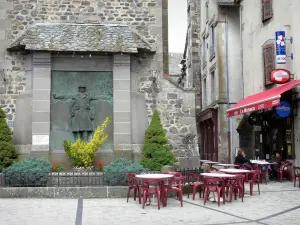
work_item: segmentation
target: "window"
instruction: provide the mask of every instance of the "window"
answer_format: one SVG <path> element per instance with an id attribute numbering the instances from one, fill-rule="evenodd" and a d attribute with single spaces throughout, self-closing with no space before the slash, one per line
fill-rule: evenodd
<path id="1" fill-rule="evenodd" d="M 212 71 L 211 74 L 211 100 L 213 103 L 216 99 L 215 92 L 215 71 Z"/>
<path id="2" fill-rule="evenodd" d="M 273 13 L 272 0 L 261 0 L 262 2 L 262 22 L 264 22 L 272 18 L 273 17 Z"/>
<path id="3" fill-rule="evenodd" d="M 206 106 L 207 102 L 207 90 L 206 81 L 206 77 L 203 81 L 203 105 Z"/>
<path id="4" fill-rule="evenodd" d="M 211 26 L 210 31 L 210 62 L 215 56 L 215 35 L 214 26 Z"/>
<path id="5" fill-rule="evenodd" d="M 208 1 L 207 1 L 205 5 L 206 9 L 205 7 L 206 13 L 206 23 L 208 23 L 209 19 L 209 14 Z"/>
<path id="6" fill-rule="evenodd" d="M 263 47 L 263 51 L 264 69 L 264 85 L 266 86 L 272 84 L 271 79 L 271 73 L 275 68 L 275 64 L 274 49 L 274 45 L 272 44 L 268 44 Z"/>

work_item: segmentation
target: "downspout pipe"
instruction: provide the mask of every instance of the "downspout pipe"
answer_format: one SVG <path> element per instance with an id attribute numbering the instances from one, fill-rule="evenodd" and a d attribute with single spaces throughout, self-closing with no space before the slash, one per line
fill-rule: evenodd
<path id="1" fill-rule="evenodd" d="M 226 47 L 225 53 L 226 51 L 225 55 L 226 61 L 225 59 L 226 65 L 225 64 L 226 70 L 226 76 L 227 94 L 227 107 L 229 110 L 230 106 L 230 92 L 229 94 L 230 88 L 229 72 L 228 57 L 228 18 L 228 13 L 226 13 L 225 22 L 225 49 Z M 228 131 L 227 135 L 228 141 L 228 163 L 231 163 L 232 144 L 232 121 L 231 117 L 228 117 L 227 120 L 227 125 Z"/>
<path id="2" fill-rule="evenodd" d="M 240 38 L 241 54 L 241 80 L 242 86 L 241 84 L 242 88 L 242 99 L 245 98 L 244 93 L 244 81 L 243 64 L 243 41 L 242 34 L 243 36 L 242 25 L 242 19 L 243 7 L 241 6 L 240 5 L 239 10 L 240 16 L 239 14 L 240 22 Z"/>

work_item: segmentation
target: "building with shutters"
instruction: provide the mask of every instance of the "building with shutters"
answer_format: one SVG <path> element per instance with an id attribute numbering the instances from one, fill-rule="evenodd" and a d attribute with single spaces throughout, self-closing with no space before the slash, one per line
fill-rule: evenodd
<path id="1" fill-rule="evenodd" d="M 243 84 L 240 89 L 241 95 L 244 99 L 234 106 L 227 112 L 230 117 L 241 119 L 239 124 L 236 128 L 239 133 L 239 146 L 245 149 L 248 158 L 259 157 L 265 159 L 270 159 L 275 152 L 280 152 L 283 159 L 294 160 L 296 165 L 300 163 L 300 159 L 299 155 L 300 151 L 299 135 L 300 125 L 299 96 L 299 80 L 300 63 L 298 55 L 300 51 L 300 42 L 295 38 L 300 36 L 300 31 L 297 26 L 300 20 L 300 1 L 290 0 L 281 1 L 273 0 L 251 1 L 245 0 L 240 2 L 241 50 L 242 48 L 242 70 L 240 76 Z M 285 69 L 291 72 L 291 81 L 285 84 L 277 84 L 272 81 L 271 73 L 276 69 Z M 276 54 L 277 45 L 286 46 L 286 64 L 277 64 L 280 60 Z M 275 38 L 275 31 L 285 31 L 285 44 L 281 44 L 280 40 Z M 289 41 L 294 39 L 293 44 Z"/>

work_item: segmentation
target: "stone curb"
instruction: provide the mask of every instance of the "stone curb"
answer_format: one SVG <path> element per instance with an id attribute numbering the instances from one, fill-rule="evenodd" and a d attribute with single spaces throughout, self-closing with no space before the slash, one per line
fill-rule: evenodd
<path id="1" fill-rule="evenodd" d="M 100 187 L 9 187 L 5 188 L 5 187 L 0 188 L 0 199 L 3 198 L 70 198 L 68 199 L 76 198 L 74 199 L 81 198 L 123 198 L 127 197 L 128 187 L 126 186 L 104 186 Z M 187 194 L 187 186 L 183 190 L 183 194 Z M 174 193 L 169 193 L 169 196 L 175 196 Z M 133 195 L 133 191 L 131 191 L 130 194 L 131 198 Z"/>
<path id="2" fill-rule="evenodd" d="M 5 188 L 5 187 L 0 188 L 0 198 L 81 198 L 119 198 L 127 196 L 128 186 L 103 186 L 101 187 L 9 187 Z M 130 192 L 133 194 L 133 191 Z"/>

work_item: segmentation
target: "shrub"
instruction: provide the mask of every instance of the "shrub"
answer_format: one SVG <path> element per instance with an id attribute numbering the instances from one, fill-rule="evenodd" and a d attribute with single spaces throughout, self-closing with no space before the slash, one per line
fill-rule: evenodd
<path id="1" fill-rule="evenodd" d="M 171 165 L 171 166 L 175 163 L 175 159 L 173 154 L 170 150 L 170 146 L 168 145 L 168 141 L 165 130 L 163 128 L 159 115 L 157 111 L 155 111 L 152 118 L 151 122 L 149 126 L 146 130 L 145 135 L 144 145 L 142 155 L 141 165 L 154 171 L 161 170 L 162 167 L 166 165 Z"/>
<path id="2" fill-rule="evenodd" d="M 10 130 L 7 124 L 6 120 L 6 116 L 3 110 L 0 107 L 0 169 L 5 168 L 11 165 L 17 158 L 17 156 L 16 149 L 12 141 L 12 135 Z"/>
<path id="3" fill-rule="evenodd" d="M 148 171 L 150 171 L 139 164 L 135 163 L 132 162 L 123 158 L 119 158 L 107 166 L 105 166 L 103 170 L 104 174 L 104 181 L 106 185 L 114 186 L 119 185 L 117 186 L 122 186 L 127 185 L 126 181 L 127 179 L 126 174 L 129 173 L 134 173 L 139 174 L 139 173 Z"/>
<path id="4" fill-rule="evenodd" d="M 97 127 L 91 140 L 87 144 L 86 142 L 79 139 L 77 139 L 75 143 L 71 144 L 73 143 L 70 141 L 64 141 L 64 149 L 66 154 L 72 161 L 75 166 L 87 168 L 87 167 L 92 166 L 94 159 L 95 159 L 97 150 L 101 147 L 103 143 L 107 140 L 108 136 L 109 135 L 105 134 L 105 130 L 109 123 L 110 123 L 110 119 L 106 118 L 102 125 Z"/>
<path id="5" fill-rule="evenodd" d="M 33 158 L 31 159 L 26 159 L 25 161 L 21 162 L 16 162 L 14 163 L 3 171 L 5 179 L 5 183 L 8 185 L 13 186 L 45 186 L 47 183 L 48 175 L 51 171 L 52 168 L 51 163 L 44 159 L 37 158 Z"/>

